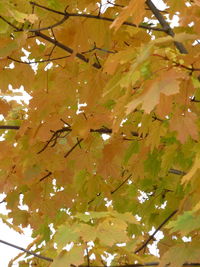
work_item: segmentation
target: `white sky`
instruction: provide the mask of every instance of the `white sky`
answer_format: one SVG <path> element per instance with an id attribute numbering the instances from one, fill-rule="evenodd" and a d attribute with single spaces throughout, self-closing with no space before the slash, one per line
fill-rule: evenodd
<path id="1" fill-rule="evenodd" d="M 24 229 L 24 233 L 23 235 L 16 232 L 8 227 L 8 226 L 1 222 L 1 218 L 0 220 L 0 240 L 3 240 L 25 248 L 32 242 L 31 234 L 31 230 L 29 229 Z M 11 247 L 5 245 L 1 243 L 0 244 L 0 267 L 7 267 L 10 260 L 19 254 L 21 251 Z M 152 1 L 156 6 L 157 8 L 162 10 L 165 6 L 162 0 L 152 0 Z M 152 254 L 158 255 L 158 253 L 156 249 L 156 240 L 151 246 L 149 245 L 150 250 Z M 0 214 L 7 214 L 7 213 L 4 202 L 0 205 Z M 175 16 L 171 24 L 172 28 L 173 26 L 177 26 L 178 18 L 179 17 Z M 0 194 L 0 201 L 2 200 L 4 196 Z M 102 4 L 106 3 L 106 0 L 102 0 Z M 160 237 L 157 238 L 162 238 L 162 233 L 160 233 Z M 18 266 L 17 262 L 16 264 L 12 266 Z"/>

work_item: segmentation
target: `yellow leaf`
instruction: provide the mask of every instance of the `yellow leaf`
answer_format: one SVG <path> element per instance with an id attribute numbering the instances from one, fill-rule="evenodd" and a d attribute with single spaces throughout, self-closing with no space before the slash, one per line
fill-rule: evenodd
<path id="1" fill-rule="evenodd" d="M 51 265 L 49 266 L 52 267 L 62 267 L 67 266 L 65 267 L 72 266 L 77 266 L 83 263 L 83 255 L 84 251 L 82 247 L 74 247 L 68 252 L 63 250 L 55 259 Z"/>
<path id="2" fill-rule="evenodd" d="M 184 175 L 182 179 L 181 184 L 188 183 L 192 178 L 195 174 L 196 172 L 200 167 L 200 155 L 197 155 L 196 157 L 193 165 L 189 172 L 185 175 Z"/>

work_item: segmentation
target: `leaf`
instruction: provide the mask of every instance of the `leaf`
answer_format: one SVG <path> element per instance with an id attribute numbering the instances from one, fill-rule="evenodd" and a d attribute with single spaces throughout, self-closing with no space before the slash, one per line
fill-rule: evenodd
<path id="1" fill-rule="evenodd" d="M 2 115 L 7 116 L 8 113 L 11 108 L 11 105 L 7 102 L 3 100 L 0 100 L 0 114 L 4 114 Z"/>
<path id="2" fill-rule="evenodd" d="M 95 219 L 104 218 L 110 215 L 109 214 L 108 212 L 96 212 L 92 211 L 94 212 L 90 212 L 87 214 L 82 214 L 78 213 L 75 217 L 83 221 L 84 222 L 88 222 L 92 219 Z"/>
<path id="3" fill-rule="evenodd" d="M 183 215 L 179 215 L 176 221 L 170 221 L 165 227 L 172 230 L 169 231 L 171 232 L 169 233 L 180 232 L 183 236 L 186 235 L 187 235 L 194 230 L 200 228 L 200 216 L 194 216 L 193 212 L 189 211 L 186 212 L 185 211 Z"/>
<path id="4" fill-rule="evenodd" d="M 125 155 L 124 156 L 124 164 L 126 165 L 130 159 L 132 155 L 138 152 L 139 150 L 139 146 L 138 142 L 133 141 L 132 143 L 131 141 L 131 143 L 126 151 Z"/>
<path id="5" fill-rule="evenodd" d="M 59 267 L 68 266 L 75 265 L 73 266 L 80 265 L 82 262 L 83 264 L 83 249 L 80 247 L 76 247 L 78 246 L 74 247 L 68 252 L 67 251 L 63 251 L 58 255 L 50 266 L 53 267 Z"/>
<path id="6" fill-rule="evenodd" d="M 193 165 L 189 172 L 185 175 L 183 177 L 181 183 L 184 184 L 189 182 L 195 174 L 200 167 L 200 158 L 198 154 L 196 157 Z"/>
<path id="7" fill-rule="evenodd" d="M 133 15 L 134 17 L 134 23 L 138 24 L 143 21 L 142 20 L 145 12 L 144 7 L 144 0 L 138 1 L 131 0 L 129 3 L 129 5 L 123 8 L 122 12 L 120 14 L 114 21 L 110 26 L 110 28 L 115 28 L 115 31 L 117 31 L 123 23 L 128 17 Z"/>
<path id="8" fill-rule="evenodd" d="M 186 112 L 183 114 L 178 114 L 172 118 L 172 119 L 170 122 L 170 129 L 178 132 L 178 141 L 179 139 L 181 143 L 185 143 L 190 135 L 194 140 L 198 140 L 198 129 L 196 125 L 196 122 L 197 118 L 195 114 L 195 113 L 190 112 Z"/>
<path id="9" fill-rule="evenodd" d="M 173 267 L 180 267 L 186 262 L 198 262 L 200 258 L 199 253 L 199 244 L 195 243 L 194 246 L 189 245 L 191 244 L 185 245 L 187 244 L 177 245 L 175 246 L 170 248 L 162 257 L 160 262 L 159 267 L 163 267 L 170 263 Z"/>
<path id="10" fill-rule="evenodd" d="M 74 231 L 73 230 L 70 225 L 66 223 L 66 224 L 59 226 L 59 227 L 54 237 L 54 240 L 57 244 L 59 252 L 60 251 L 61 251 L 64 246 L 71 242 L 75 242 L 78 241 L 79 235 Z"/>
<path id="11" fill-rule="evenodd" d="M 150 113 L 159 102 L 160 94 L 162 93 L 168 96 L 173 95 L 179 92 L 179 85 L 180 81 L 178 79 L 182 78 L 182 75 L 174 70 L 170 70 L 166 73 L 164 73 L 156 78 L 151 82 L 150 81 L 148 85 L 139 96 L 134 98 L 126 107 L 126 115 L 130 114 L 131 112 L 135 110 L 138 105 L 142 104 L 142 108 L 146 113 Z"/>
<path id="12" fill-rule="evenodd" d="M 121 220 L 115 219 L 109 220 L 111 219 L 106 219 L 108 220 L 105 220 L 97 226 L 96 231 L 97 238 L 99 239 L 100 243 L 101 243 L 107 246 L 111 246 L 115 244 L 116 243 L 126 242 L 128 239 L 126 232 L 127 224 Z"/>

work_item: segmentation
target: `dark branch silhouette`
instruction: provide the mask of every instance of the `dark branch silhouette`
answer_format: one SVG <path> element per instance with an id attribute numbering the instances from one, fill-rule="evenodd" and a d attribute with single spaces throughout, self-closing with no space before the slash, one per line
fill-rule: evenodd
<path id="1" fill-rule="evenodd" d="M 0 240 L 0 243 L 2 243 L 6 245 L 17 249 L 22 251 L 26 253 L 34 256 L 43 260 L 50 261 L 48 262 L 53 262 L 53 259 L 52 259 L 48 257 L 43 256 L 35 253 L 29 250 L 25 249 L 21 247 L 10 243 L 3 240 Z"/>
<path id="2" fill-rule="evenodd" d="M 41 178 L 40 178 L 39 182 L 41 182 L 45 179 L 49 177 L 52 173 L 53 172 L 48 172 L 46 175 Z"/>
<path id="3" fill-rule="evenodd" d="M 20 126 L 16 126 L 6 125 L 0 125 L 0 129 L 9 130 L 19 130 L 20 128 Z"/>
<path id="4" fill-rule="evenodd" d="M 61 12 L 47 7 L 31 1 L 30 4 L 31 4 L 38 7 L 54 13 L 65 16 L 67 15 L 69 17 L 83 17 L 92 19 L 103 20 L 111 22 L 112 22 L 116 19 L 101 16 L 99 15 L 94 15 L 82 13 L 77 13 Z M 165 32 L 166 31 L 162 28 L 151 27 L 151 26 L 140 24 L 141 25 L 137 25 L 133 23 L 131 23 L 126 21 L 122 24 L 125 25 L 129 26 L 142 28 L 148 30 L 161 31 Z"/>
<path id="5" fill-rule="evenodd" d="M 159 230 L 177 213 L 178 210 L 175 210 L 163 221 L 153 233 L 153 234 L 149 236 L 149 238 L 141 245 L 143 246 L 140 246 L 137 250 L 136 249 L 134 253 L 137 253 L 146 247 L 151 240 L 155 238 L 154 237 Z"/>
<path id="6" fill-rule="evenodd" d="M 146 3 L 149 8 L 157 19 L 163 28 L 164 31 L 169 35 L 173 37 L 175 36 L 175 34 L 170 26 L 163 16 L 153 3 L 151 0 L 146 0 Z M 176 47 L 179 51 L 180 53 L 184 54 L 188 54 L 188 52 L 182 43 L 175 41 L 174 43 Z"/>
<path id="7" fill-rule="evenodd" d="M 73 150 L 83 141 L 83 138 L 79 139 L 81 140 L 78 139 L 76 143 L 75 143 L 73 147 L 72 145 L 72 148 L 65 154 L 64 158 L 68 157 Z"/>
<path id="8" fill-rule="evenodd" d="M 55 138 L 59 138 L 61 133 L 67 132 L 71 132 L 72 130 L 73 129 L 69 126 L 65 127 L 64 127 L 54 132 L 51 138 L 49 139 L 41 150 L 37 152 L 39 154 L 45 150 L 51 143 L 51 142 L 55 142 Z M 95 129 L 90 129 L 90 132 L 95 132 L 101 134 L 112 134 L 112 129 L 111 129 L 105 127 L 101 127 L 103 128 Z M 20 126 L 1 125 L 0 125 L 0 129 L 9 130 L 19 130 Z M 185 175 L 186 173 L 186 172 L 172 168 L 168 170 L 168 173 L 171 173 L 177 175 Z M 137 137 L 140 135 L 136 132 L 132 131 L 131 134 L 133 136 Z M 192 99 L 191 101 L 193 101 Z M 127 140 L 129 140 L 128 138 Z"/>
<path id="9" fill-rule="evenodd" d="M 0 240 L 0 243 L 4 244 L 11 247 L 15 248 L 24 252 L 30 255 L 32 255 L 42 260 L 48 261 L 49 262 L 53 262 L 53 259 L 48 257 L 43 256 L 26 249 L 25 249 L 21 247 L 10 243 L 3 240 Z M 134 264 L 116 265 L 112 265 L 112 267 L 134 267 L 157 266 L 159 265 L 159 262 L 148 262 L 150 263 L 138 264 Z M 184 263 L 183 266 L 200 266 L 200 263 Z M 106 266 L 101 265 L 97 266 L 98 265 L 93 265 L 93 267 L 109 267 L 105 265 Z M 88 265 L 80 265 L 77 267 L 91 267 Z"/>
<path id="10" fill-rule="evenodd" d="M 28 65 L 39 63 L 51 63 L 49 62 L 54 61 L 67 58 L 71 56 L 69 55 L 65 56 L 55 58 L 51 58 L 42 60 L 30 61 L 23 61 L 13 58 L 9 56 L 7 58 L 15 62 Z"/>

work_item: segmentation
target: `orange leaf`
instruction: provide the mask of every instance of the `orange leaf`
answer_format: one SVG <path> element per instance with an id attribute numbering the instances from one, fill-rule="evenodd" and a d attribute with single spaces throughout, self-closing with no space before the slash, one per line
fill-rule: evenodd
<path id="1" fill-rule="evenodd" d="M 145 11 L 145 4 L 144 6 L 145 0 L 135 1 L 136 0 L 131 0 L 128 6 L 124 7 L 121 13 L 120 14 L 113 22 L 110 26 L 110 28 L 115 28 L 115 31 L 117 31 L 126 19 L 131 16 L 134 16 L 134 23 L 138 24 L 142 21 Z"/>
<path id="2" fill-rule="evenodd" d="M 153 81 L 149 82 L 149 86 L 145 88 L 141 94 L 137 97 L 132 100 L 127 106 L 126 115 L 130 114 L 138 105 L 142 104 L 142 109 L 144 109 L 146 113 L 150 113 L 157 104 L 159 103 L 160 95 L 162 93 L 165 95 L 170 96 L 168 95 L 173 95 L 179 92 L 179 85 L 180 81 L 177 80 L 182 77 L 184 76 L 180 73 L 179 73 L 172 69 L 167 72 L 163 72 L 162 75 L 154 79 Z"/>
<path id="3" fill-rule="evenodd" d="M 0 102 L 0 114 L 3 114 L 5 117 L 7 115 L 11 107 L 9 103 L 1 99 Z"/>

